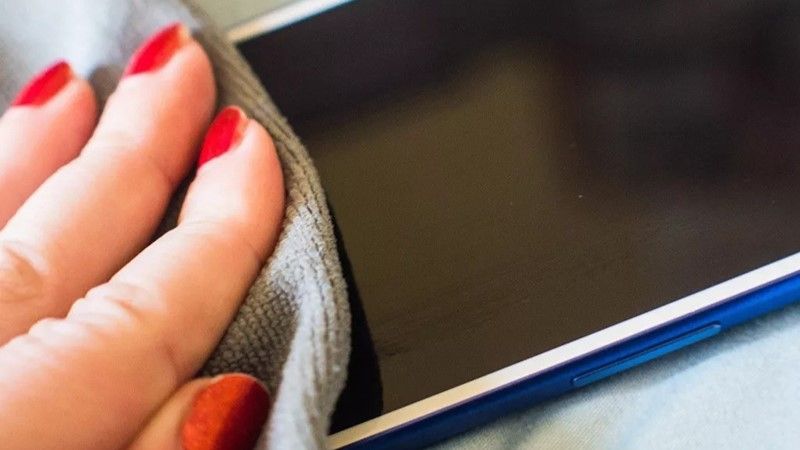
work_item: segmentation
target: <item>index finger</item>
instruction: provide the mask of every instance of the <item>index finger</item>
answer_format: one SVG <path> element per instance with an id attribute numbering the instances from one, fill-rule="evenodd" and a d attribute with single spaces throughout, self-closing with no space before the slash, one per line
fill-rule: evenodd
<path id="1" fill-rule="evenodd" d="M 61 61 L 46 69 L 23 88 L 11 107 L 0 119 L 0 199 L 0 229 L 24 202 L 45 180 L 66 163 L 77 156 L 91 134 L 96 118 L 96 104 L 92 89 L 86 81 L 76 77 L 68 63 Z"/>

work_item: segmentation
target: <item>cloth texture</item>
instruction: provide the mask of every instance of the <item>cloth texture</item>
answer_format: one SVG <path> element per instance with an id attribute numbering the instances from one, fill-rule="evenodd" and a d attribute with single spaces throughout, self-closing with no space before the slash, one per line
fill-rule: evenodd
<path id="1" fill-rule="evenodd" d="M 68 59 L 77 73 L 91 80 L 101 102 L 113 91 L 131 54 L 144 39 L 163 26 L 178 20 L 188 25 L 207 51 L 214 65 L 220 105 L 237 104 L 267 128 L 275 140 L 285 175 L 287 205 L 282 234 L 272 257 L 263 269 L 225 335 L 203 370 L 203 376 L 235 371 L 250 373 L 266 383 L 275 397 L 272 413 L 259 443 L 259 448 L 282 449 L 323 448 L 332 410 L 345 380 L 349 348 L 349 314 L 345 284 L 343 280 L 328 209 L 314 166 L 302 145 L 241 57 L 208 20 L 204 13 L 191 3 L 174 0 L 135 0 L 120 2 L 101 0 L 71 0 L 65 3 L 46 0 L 0 1 L 0 108 L 5 109 L 19 88 L 35 73 L 60 58 Z M 170 206 L 161 232 L 174 226 L 178 209 L 186 187 L 185 182 Z"/>

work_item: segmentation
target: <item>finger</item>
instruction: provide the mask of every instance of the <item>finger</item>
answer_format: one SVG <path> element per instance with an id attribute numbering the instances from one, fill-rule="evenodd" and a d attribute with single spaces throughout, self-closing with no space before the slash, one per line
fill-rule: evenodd
<path id="1" fill-rule="evenodd" d="M 129 448 L 129 450 L 199 450 L 252 449 L 258 438 L 269 413 L 270 397 L 265 387 L 256 379 L 250 376 L 241 374 L 233 374 L 212 378 L 206 378 L 191 381 L 178 390 L 155 415 Z"/>
<path id="2" fill-rule="evenodd" d="M 262 126 L 249 120 L 238 145 L 202 166 L 188 193 L 178 226 L 153 243 L 104 285 L 91 291 L 74 305 L 65 319 L 46 319 L 31 328 L 30 332 L 13 340 L 0 350 L 0 395 L 0 439 L 11 449 L 95 449 L 118 448 L 130 442 L 146 421 L 169 396 L 198 370 L 215 346 L 277 239 L 283 214 L 283 190 L 281 172 L 272 142 Z M 219 144 L 236 141 L 237 133 L 221 131 L 217 120 L 211 128 L 209 142 Z M 202 154 L 213 153 L 213 145 L 204 147 Z"/>
<path id="3" fill-rule="evenodd" d="M 43 71 L 22 89 L 10 108 L 0 119 L 0 208 L 0 229 L 32 193 L 37 188 L 60 167 L 76 157 L 88 139 L 96 121 L 96 103 L 92 89 L 86 81 L 76 77 L 68 63 L 61 61 Z"/>
<path id="4" fill-rule="evenodd" d="M 95 132 L 79 157 L 68 164 L 47 180 L 14 215 L 0 235 L 0 318 L 0 344 L 26 330 L 40 317 L 63 317 L 73 300 L 83 296 L 89 288 L 105 281 L 147 244 L 160 220 L 175 187 L 192 166 L 200 138 L 213 109 L 215 91 L 210 63 L 201 46 L 190 38 L 185 27 L 176 25 L 155 36 L 133 58 L 129 70 L 108 102 Z M 19 287 L 22 278 L 28 279 Z"/>
<path id="5" fill-rule="evenodd" d="M 184 419 L 188 414 L 195 399 L 199 393 L 212 383 L 212 378 L 203 378 L 193 380 L 183 385 L 155 414 L 127 450 L 189 450 L 181 448 L 181 435 L 180 430 Z"/>

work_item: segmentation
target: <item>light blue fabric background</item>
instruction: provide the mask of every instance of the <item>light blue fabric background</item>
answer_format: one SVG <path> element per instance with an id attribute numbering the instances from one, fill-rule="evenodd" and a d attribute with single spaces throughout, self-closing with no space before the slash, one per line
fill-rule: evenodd
<path id="1" fill-rule="evenodd" d="M 800 449 L 800 305 L 796 305 L 739 327 L 710 340 L 628 372 L 520 413 L 511 415 L 485 427 L 452 439 L 436 447 L 440 450 L 451 449 L 653 449 Z"/>

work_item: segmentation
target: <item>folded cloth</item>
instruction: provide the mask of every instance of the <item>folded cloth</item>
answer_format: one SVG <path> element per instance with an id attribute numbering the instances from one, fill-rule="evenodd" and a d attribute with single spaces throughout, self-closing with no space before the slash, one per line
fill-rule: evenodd
<path id="1" fill-rule="evenodd" d="M 316 171 L 302 145 L 241 57 L 195 5 L 177 0 L 136 0 L 121 2 L 102 0 L 71 0 L 65 3 L 46 0 L 0 1 L 0 108 L 4 109 L 18 89 L 35 73 L 58 58 L 68 59 L 78 73 L 90 79 L 102 101 L 112 92 L 130 55 L 145 38 L 164 25 L 179 20 L 192 28 L 196 37 L 205 47 L 214 64 L 220 104 L 237 104 L 267 128 L 275 140 L 285 175 L 287 206 L 282 233 L 273 256 L 261 272 L 233 322 L 203 370 L 203 376 L 239 370 L 256 376 L 267 384 L 276 398 L 258 448 L 283 449 L 323 448 L 330 416 L 345 379 L 349 347 L 349 314 L 345 287 L 337 254 L 331 221 Z M 171 204 L 162 231 L 174 226 L 184 187 Z"/>

